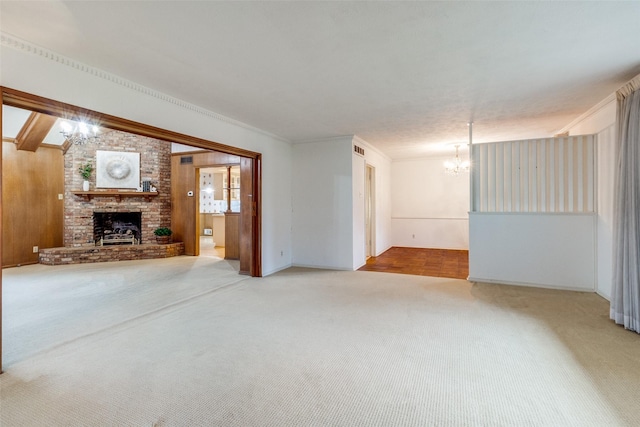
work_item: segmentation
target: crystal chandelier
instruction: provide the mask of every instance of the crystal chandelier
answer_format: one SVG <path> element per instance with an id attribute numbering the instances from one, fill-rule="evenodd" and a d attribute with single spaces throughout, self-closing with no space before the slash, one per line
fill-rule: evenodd
<path id="1" fill-rule="evenodd" d="M 65 139 L 74 144 L 81 145 L 85 144 L 89 142 L 94 142 L 98 141 L 98 136 L 99 128 L 95 125 L 89 125 L 83 122 L 77 122 L 79 123 L 63 121 L 60 125 L 61 129 L 60 133 L 64 136 Z"/>
<path id="2" fill-rule="evenodd" d="M 465 160 L 465 161 L 461 160 L 459 156 L 459 145 L 455 145 L 455 149 L 456 151 L 454 159 L 450 160 L 444 162 L 445 172 L 451 175 L 457 175 L 461 172 L 469 172 L 470 168 L 470 162 Z"/>

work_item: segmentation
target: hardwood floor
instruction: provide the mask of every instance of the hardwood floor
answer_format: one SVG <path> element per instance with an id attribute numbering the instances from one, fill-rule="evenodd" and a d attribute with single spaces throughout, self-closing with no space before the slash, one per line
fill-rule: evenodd
<path id="1" fill-rule="evenodd" d="M 400 247 L 393 247 L 377 257 L 370 257 L 365 265 L 358 270 L 363 271 L 375 271 L 449 278 L 467 279 L 468 275 L 468 250 L 429 249 Z"/>

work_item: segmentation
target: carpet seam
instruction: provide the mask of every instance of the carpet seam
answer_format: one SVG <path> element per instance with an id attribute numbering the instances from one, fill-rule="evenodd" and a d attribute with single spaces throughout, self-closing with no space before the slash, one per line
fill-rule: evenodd
<path id="1" fill-rule="evenodd" d="M 231 287 L 235 287 L 251 277 L 245 277 L 238 280 L 210 290 L 185 298 L 146 312 L 112 324 L 94 331 L 75 337 L 29 355 L 23 360 L 28 360 L 59 349 L 73 343 L 84 339 L 102 334 L 111 330 L 115 331 L 130 323 L 158 314 L 164 311 L 168 313 L 172 311 L 171 309 L 181 305 L 185 305 L 205 296 L 222 291 L 230 290 Z"/>

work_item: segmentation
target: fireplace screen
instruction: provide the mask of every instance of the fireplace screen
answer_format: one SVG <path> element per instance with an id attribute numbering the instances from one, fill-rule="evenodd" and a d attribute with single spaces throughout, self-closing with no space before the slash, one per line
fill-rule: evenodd
<path id="1" fill-rule="evenodd" d="M 93 218 L 94 228 L 94 240 L 97 245 L 101 246 L 109 244 L 119 244 L 117 245 L 129 244 L 133 245 L 137 244 L 141 244 L 141 212 L 94 212 Z"/>

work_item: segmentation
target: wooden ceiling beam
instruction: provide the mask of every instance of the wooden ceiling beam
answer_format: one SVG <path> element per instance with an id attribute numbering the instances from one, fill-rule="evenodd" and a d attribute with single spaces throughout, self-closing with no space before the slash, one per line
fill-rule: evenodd
<path id="1" fill-rule="evenodd" d="M 72 144 L 68 139 L 64 141 L 64 142 L 61 146 L 62 152 L 63 150 L 63 155 L 66 154 L 66 153 L 71 146 Z"/>
<path id="2" fill-rule="evenodd" d="M 53 116 L 34 112 L 32 112 L 21 129 L 16 137 L 16 147 L 18 150 L 22 150 L 35 152 L 42 143 L 44 139 L 56 122 L 57 118 Z"/>
<path id="3" fill-rule="evenodd" d="M 101 113 L 20 91 L 0 86 L 3 104 L 47 114 L 74 121 L 85 121 L 103 128 L 112 129 L 166 141 L 189 145 L 193 147 L 219 151 L 254 159 L 262 157 L 260 153 L 207 140 L 167 130 Z"/>

